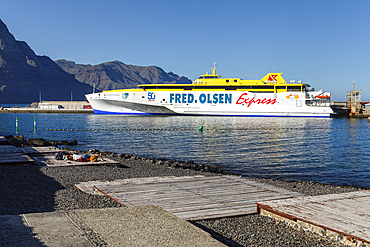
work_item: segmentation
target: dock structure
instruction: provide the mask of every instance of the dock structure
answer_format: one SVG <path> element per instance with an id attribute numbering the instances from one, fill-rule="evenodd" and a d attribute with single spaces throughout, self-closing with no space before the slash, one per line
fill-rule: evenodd
<path id="1" fill-rule="evenodd" d="M 86 113 L 91 114 L 94 112 L 91 106 L 88 102 L 84 101 L 44 101 L 40 102 L 33 102 L 30 106 L 22 107 L 17 106 L 9 107 L 0 107 L 0 113 Z"/>
<path id="2" fill-rule="evenodd" d="M 4 154 L 19 153 L 30 155 L 39 154 L 56 153 L 55 152 L 59 151 L 59 149 L 55 147 L 51 146 L 43 147 L 18 147 L 11 145 L 1 145 L 0 148 L 0 154 Z"/>
<path id="3" fill-rule="evenodd" d="M 280 200 L 266 201 L 257 203 L 259 214 L 269 216 L 284 221 L 293 226 L 317 233 L 330 238 L 345 245 L 354 246 L 370 246 L 370 189 L 361 191 L 338 194 L 331 194 L 318 196 L 302 197 Z"/>
<path id="4" fill-rule="evenodd" d="M 10 154 L 0 154 L 0 165 L 32 165 L 34 164 L 34 160 L 32 158 L 27 155 L 19 153 L 12 153 Z"/>
<path id="5" fill-rule="evenodd" d="M 156 205 L 173 214 L 185 220 L 198 220 L 247 215 L 257 213 L 256 201 L 285 199 L 304 195 L 297 192 L 293 192 L 280 188 L 235 176 L 199 176 L 173 177 L 159 177 L 145 178 L 127 179 L 104 182 L 100 181 L 93 181 L 77 184 L 76 187 L 85 191 L 91 193 L 95 190 L 111 198 L 124 206 L 130 207 L 152 205 Z"/>

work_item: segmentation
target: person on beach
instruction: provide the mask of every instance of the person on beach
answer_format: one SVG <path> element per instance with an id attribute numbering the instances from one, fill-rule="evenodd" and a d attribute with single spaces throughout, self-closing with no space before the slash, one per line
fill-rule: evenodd
<path id="1" fill-rule="evenodd" d="M 82 161 L 82 155 L 76 153 L 78 152 L 75 150 L 73 156 L 73 160 L 76 161 Z"/>
<path id="2" fill-rule="evenodd" d="M 102 157 L 101 158 L 101 154 L 100 152 L 98 156 L 94 155 L 91 156 L 90 159 L 91 162 L 104 161 Z"/>

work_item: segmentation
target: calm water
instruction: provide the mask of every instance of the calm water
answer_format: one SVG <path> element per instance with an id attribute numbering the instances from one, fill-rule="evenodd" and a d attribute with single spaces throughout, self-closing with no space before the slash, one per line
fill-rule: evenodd
<path id="1" fill-rule="evenodd" d="M 369 162 L 370 152 L 370 124 L 367 119 L 327 119 L 305 118 L 265 118 L 211 117 L 159 116 L 116 116 L 81 114 L 8 114 L 0 114 L 0 131 L 2 135 L 11 134 L 15 135 L 15 118 L 19 119 L 19 133 L 28 138 L 41 137 L 48 140 L 77 140 L 80 144 L 76 149 L 87 150 L 94 148 L 104 151 L 112 151 L 118 153 L 128 153 L 140 156 L 181 160 L 213 165 L 248 176 L 286 180 L 294 180 L 313 181 L 340 185 L 344 183 L 348 185 L 370 187 L 370 166 Z M 102 129 L 152 129 L 177 128 L 194 129 L 190 131 L 45 131 L 50 128 L 54 129 Z M 35 115 L 37 120 L 37 134 L 33 130 L 33 121 Z M 260 128 L 257 130 L 236 130 L 241 128 Z M 200 125 L 204 126 L 204 132 L 197 131 Z M 218 130 L 228 128 L 233 130 Z"/>

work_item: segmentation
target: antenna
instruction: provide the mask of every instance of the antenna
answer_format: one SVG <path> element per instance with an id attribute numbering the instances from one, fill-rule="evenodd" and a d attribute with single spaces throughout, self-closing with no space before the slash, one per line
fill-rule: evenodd
<path id="1" fill-rule="evenodd" d="M 214 63 L 214 67 L 212 69 L 212 75 L 216 75 L 215 74 L 217 63 L 217 62 Z"/>

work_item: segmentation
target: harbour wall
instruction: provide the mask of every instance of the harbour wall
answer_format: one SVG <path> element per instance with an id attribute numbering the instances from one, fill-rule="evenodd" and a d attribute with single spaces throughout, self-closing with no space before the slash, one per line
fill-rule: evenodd
<path id="1" fill-rule="evenodd" d="M 33 102 L 30 106 L 22 107 L 0 107 L 0 113 L 82 113 L 93 114 L 94 112 L 90 104 L 86 101 L 43 101 L 41 102 Z"/>

